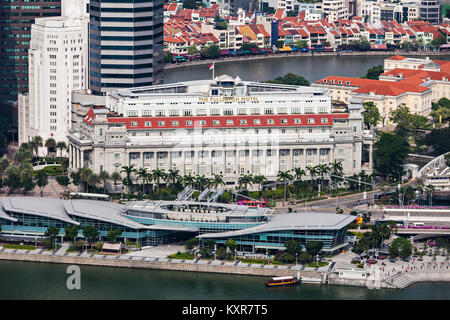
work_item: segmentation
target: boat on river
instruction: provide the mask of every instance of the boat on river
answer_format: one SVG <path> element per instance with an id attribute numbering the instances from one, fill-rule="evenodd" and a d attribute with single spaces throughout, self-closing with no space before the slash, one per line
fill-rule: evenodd
<path id="1" fill-rule="evenodd" d="M 290 276 L 285 276 L 283 277 L 277 277 L 270 279 L 272 280 L 265 281 L 265 286 L 268 287 L 272 287 L 289 286 L 296 285 L 300 283 L 300 279 Z"/>

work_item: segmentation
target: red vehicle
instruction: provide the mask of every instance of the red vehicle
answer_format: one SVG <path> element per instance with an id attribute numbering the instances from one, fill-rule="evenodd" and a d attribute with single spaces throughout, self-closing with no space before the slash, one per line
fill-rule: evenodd
<path id="1" fill-rule="evenodd" d="M 267 207 L 267 202 L 264 200 L 257 201 L 251 200 L 240 200 L 239 199 L 238 204 L 241 205 L 252 207 Z"/>
<path id="2" fill-rule="evenodd" d="M 366 262 L 369 264 L 376 264 L 377 262 L 378 261 L 374 259 L 370 259 Z"/>

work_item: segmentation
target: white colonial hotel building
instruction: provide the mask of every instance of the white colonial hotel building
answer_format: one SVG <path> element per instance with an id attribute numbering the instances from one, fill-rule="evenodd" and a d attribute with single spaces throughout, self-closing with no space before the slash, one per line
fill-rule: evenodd
<path id="1" fill-rule="evenodd" d="M 90 167 L 95 173 L 104 170 L 109 172 L 120 171 L 122 166 L 129 165 L 151 169 L 178 169 L 181 175 L 205 175 L 222 174 L 227 184 L 234 184 L 241 174 L 263 174 L 271 181 L 275 180 L 279 170 L 285 170 L 323 163 L 327 164 L 337 160 L 342 162 L 345 174 L 350 175 L 361 171 L 372 172 L 372 155 L 373 133 L 364 129 L 361 101 L 351 101 L 346 112 L 333 112 L 329 90 L 321 88 L 304 87 L 246 81 L 224 75 L 209 80 L 191 81 L 111 91 L 106 94 L 104 107 L 89 106 L 89 102 L 79 109 L 80 101 L 73 101 L 72 132 L 68 135 L 69 143 L 70 168 L 75 170 L 81 167 Z"/>

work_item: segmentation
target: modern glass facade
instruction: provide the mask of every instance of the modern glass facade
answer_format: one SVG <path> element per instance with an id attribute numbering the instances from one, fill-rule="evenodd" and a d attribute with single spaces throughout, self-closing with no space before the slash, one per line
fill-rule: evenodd
<path id="1" fill-rule="evenodd" d="M 269 232 L 260 232 L 244 234 L 236 236 L 226 237 L 221 238 L 215 237 L 209 239 L 207 235 L 200 239 L 204 242 L 211 239 L 220 244 L 224 244 L 228 239 L 232 239 L 239 245 L 238 250 L 247 251 L 252 251 L 255 249 L 273 249 L 284 250 L 286 241 L 294 240 L 300 242 L 305 249 L 307 243 L 319 241 L 323 243 L 323 251 L 332 252 L 338 250 L 341 246 L 345 244 L 345 239 L 347 227 L 345 227 L 339 230 L 288 230 Z"/>
<path id="2" fill-rule="evenodd" d="M 34 22 L 35 18 L 42 17 L 57 16 L 61 16 L 61 0 L 2 0 L 0 3 L 0 62 L 0 105 L 11 105 L 17 102 L 17 98 L 18 94 L 28 92 L 28 50 L 30 45 L 31 31 L 31 26 Z"/>
<path id="3" fill-rule="evenodd" d="M 163 59 L 163 0 L 90 0 L 90 58 L 89 75 L 90 88 L 94 94 L 101 94 L 113 88 L 123 88 L 143 86 L 157 84 L 162 81 Z"/>

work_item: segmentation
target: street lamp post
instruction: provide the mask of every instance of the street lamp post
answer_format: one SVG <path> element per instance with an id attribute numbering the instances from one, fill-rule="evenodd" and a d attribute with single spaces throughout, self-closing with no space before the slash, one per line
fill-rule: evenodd
<path id="1" fill-rule="evenodd" d="M 298 253 L 295 254 L 296 258 L 296 267 L 298 263 L 297 261 Z"/>

